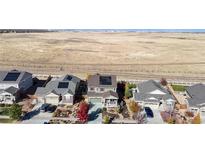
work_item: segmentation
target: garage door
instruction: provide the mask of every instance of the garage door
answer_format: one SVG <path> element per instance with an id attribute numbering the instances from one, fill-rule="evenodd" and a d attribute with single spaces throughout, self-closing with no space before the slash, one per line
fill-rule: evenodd
<path id="1" fill-rule="evenodd" d="M 46 98 L 45 99 L 45 103 L 56 105 L 58 105 L 58 100 L 59 102 L 58 97 L 48 97 Z"/>
<path id="2" fill-rule="evenodd" d="M 90 98 L 89 101 L 90 103 L 95 104 L 101 104 L 102 103 L 101 98 Z"/>

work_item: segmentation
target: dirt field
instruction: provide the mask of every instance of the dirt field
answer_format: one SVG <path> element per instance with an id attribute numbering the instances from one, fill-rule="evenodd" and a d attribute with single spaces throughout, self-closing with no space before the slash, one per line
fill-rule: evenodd
<path id="1" fill-rule="evenodd" d="M 136 33 L 132 32 L 126 33 L 72 32 L 54 32 L 52 33 L 21 33 L 0 34 L 0 69 L 18 69 L 32 71 L 33 73 L 44 74 L 60 74 L 71 73 L 84 77 L 90 73 L 112 73 L 117 75 L 121 78 L 133 79 L 140 78 L 159 78 L 162 76 L 169 78 L 197 80 L 205 80 L 205 34 L 200 33 Z"/>

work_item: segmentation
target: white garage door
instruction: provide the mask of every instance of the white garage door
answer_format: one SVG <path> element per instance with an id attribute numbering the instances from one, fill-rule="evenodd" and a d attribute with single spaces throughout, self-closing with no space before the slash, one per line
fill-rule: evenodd
<path id="1" fill-rule="evenodd" d="M 46 98 L 45 99 L 45 103 L 56 105 L 58 105 L 59 99 L 58 97 L 48 97 Z"/>
<path id="2" fill-rule="evenodd" d="M 89 101 L 90 103 L 95 104 L 101 104 L 102 103 L 101 98 L 90 98 Z"/>

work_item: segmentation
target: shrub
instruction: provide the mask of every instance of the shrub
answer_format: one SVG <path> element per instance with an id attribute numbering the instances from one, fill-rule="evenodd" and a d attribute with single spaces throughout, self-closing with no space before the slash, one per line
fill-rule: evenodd
<path id="1" fill-rule="evenodd" d="M 103 123 L 105 124 L 109 124 L 110 122 L 110 117 L 107 115 L 106 114 L 103 118 Z"/>
<path id="2" fill-rule="evenodd" d="M 175 120 L 171 117 L 169 117 L 166 122 L 169 124 L 175 124 Z"/>
<path id="3" fill-rule="evenodd" d="M 128 98 L 132 97 L 132 88 L 136 88 L 136 85 L 131 83 L 126 83 L 125 90 L 125 97 Z"/>
<path id="4" fill-rule="evenodd" d="M 103 107 L 102 112 L 107 112 L 107 108 L 105 107 Z"/>
<path id="5" fill-rule="evenodd" d="M 5 104 L 5 107 L 11 107 L 13 105 L 11 104 Z"/>
<path id="6" fill-rule="evenodd" d="M 122 109 L 119 105 L 116 109 L 117 114 L 118 113 L 121 113 L 122 111 Z"/>
<path id="7" fill-rule="evenodd" d="M 200 124 L 201 122 L 200 114 L 198 113 L 194 118 L 192 122 L 192 124 Z"/>
<path id="8" fill-rule="evenodd" d="M 0 107 L 5 107 L 5 104 L 0 104 Z"/>
<path id="9" fill-rule="evenodd" d="M 22 112 L 22 107 L 21 106 L 17 104 L 13 104 L 9 110 L 9 112 L 10 118 L 18 120 L 20 119 Z"/>
<path id="10" fill-rule="evenodd" d="M 5 107 L 1 107 L 0 114 L 1 115 L 9 116 L 9 108 Z"/>
<path id="11" fill-rule="evenodd" d="M 132 111 L 131 112 L 135 113 L 139 112 L 140 108 L 136 102 L 132 101 L 131 101 L 128 106 L 130 107 L 128 108 Z"/>

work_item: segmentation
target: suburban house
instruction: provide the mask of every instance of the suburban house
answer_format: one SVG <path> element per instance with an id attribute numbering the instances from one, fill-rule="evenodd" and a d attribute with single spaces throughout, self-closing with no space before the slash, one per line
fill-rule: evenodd
<path id="1" fill-rule="evenodd" d="M 35 101 L 34 99 L 34 103 L 46 103 L 56 105 L 60 104 L 64 104 L 73 105 L 74 101 L 74 97 L 77 90 L 79 86 L 80 80 L 81 82 L 80 78 L 77 77 L 72 75 L 66 75 L 56 79 L 53 79 L 47 83 L 45 87 L 38 87 L 35 93 L 36 98 L 37 97 Z"/>
<path id="2" fill-rule="evenodd" d="M 137 88 L 135 89 L 133 89 L 133 99 L 137 102 L 143 106 L 153 108 L 157 108 L 162 105 L 166 110 L 172 110 L 176 101 L 175 101 L 174 97 L 170 94 L 168 90 L 162 86 L 160 82 L 157 82 L 153 80 L 150 80 L 137 84 Z"/>
<path id="3" fill-rule="evenodd" d="M 193 110 L 198 111 L 200 108 L 200 111 L 205 112 L 205 85 L 200 83 L 198 84 L 196 84 L 192 86 L 186 88 L 186 94 L 188 98 L 187 97 L 187 102 L 189 106 L 190 109 Z"/>
<path id="4" fill-rule="evenodd" d="M 94 74 L 96 75 L 91 75 L 89 76 L 87 81 L 88 87 L 88 94 L 87 92 L 88 98 L 88 102 L 94 104 L 102 104 L 103 107 L 117 107 L 118 105 L 118 94 L 116 93 L 117 87 L 117 83 L 116 76 L 114 75 L 108 75 Z"/>
<path id="5" fill-rule="evenodd" d="M 13 71 L 0 71 L 0 103 L 4 103 L 11 104 L 15 102 L 19 99 L 19 94 L 24 92 L 33 85 L 33 81 L 32 74 L 27 72 L 15 70 L 11 70 Z"/>

